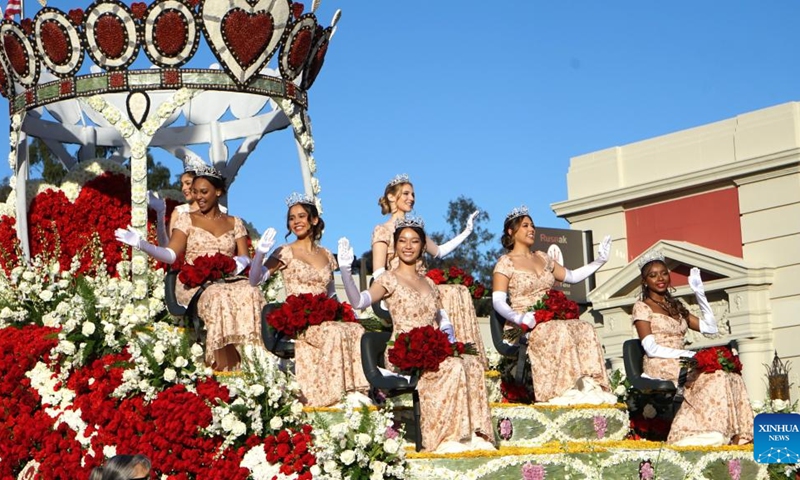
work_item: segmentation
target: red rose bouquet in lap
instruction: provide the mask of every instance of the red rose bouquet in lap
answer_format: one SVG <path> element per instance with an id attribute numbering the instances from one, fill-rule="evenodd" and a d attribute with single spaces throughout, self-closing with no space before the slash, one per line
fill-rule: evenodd
<path id="1" fill-rule="evenodd" d="M 466 354 L 474 355 L 478 353 L 473 344 L 460 342 L 450 343 L 447 334 L 432 326 L 416 327 L 408 332 L 400 333 L 395 339 L 388 352 L 388 360 L 402 372 L 407 372 L 417 375 L 427 371 L 438 372 L 439 365 L 449 356 L 462 356 Z"/>
<path id="2" fill-rule="evenodd" d="M 209 281 L 214 281 L 228 277 L 233 275 L 236 270 L 236 264 L 233 258 L 219 252 L 212 255 L 205 255 L 197 257 L 192 264 L 185 263 L 181 265 L 178 278 L 186 287 L 193 288 L 201 285 Z"/>
<path id="3" fill-rule="evenodd" d="M 333 321 L 356 322 L 355 314 L 351 306 L 346 303 L 341 303 L 323 293 L 315 295 L 309 294 L 292 295 L 288 296 L 280 308 L 273 310 L 267 317 L 268 324 L 285 335 L 294 338 L 310 326 L 319 325 L 326 321 Z"/>
<path id="4" fill-rule="evenodd" d="M 742 366 L 738 356 L 727 346 L 715 346 L 702 349 L 697 352 L 695 356 L 684 361 L 689 370 L 697 370 L 703 373 L 711 373 L 721 370 L 727 372 L 741 374 Z"/>

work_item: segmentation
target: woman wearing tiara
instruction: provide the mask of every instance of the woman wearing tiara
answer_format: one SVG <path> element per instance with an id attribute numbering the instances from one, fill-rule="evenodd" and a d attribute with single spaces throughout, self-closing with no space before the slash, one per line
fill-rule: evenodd
<path id="1" fill-rule="evenodd" d="M 200 256 L 221 253 L 235 258 L 238 274 L 249 264 L 245 228 L 241 219 L 222 213 L 218 204 L 218 198 L 225 193 L 225 182 L 220 173 L 209 166 L 198 170 L 192 184 L 192 192 L 197 204 L 198 210 L 178 216 L 172 237 L 167 247 L 159 247 L 146 242 L 133 228 L 117 229 L 115 233 L 117 240 L 145 252 L 152 257 L 167 264 L 172 264 L 180 254 L 184 254 L 186 263 L 191 264 Z M 197 313 L 204 322 L 206 330 L 205 360 L 207 364 L 218 370 L 229 370 L 238 366 L 240 357 L 236 347 L 245 344 L 261 345 L 260 316 L 264 301 L 261 291 L 244 280 L 208 284 L 197 302 Z M 199 287 L 189 288 L 178 281 L 175 298 L 182 304 L 187 305 Z"/>
<path id="2" fill-rule="evenodd" d="M 477 356 L 465 355 L 461 357 L 448 357 L 435 372 L 424 372 L 419 379 L 417 389 L 420 399 L 423 450 L 443 453 L 479 449 L 494 449 L 494 438 L 484 380 L 483 368 Z M 434 326 L 447 333 L 451 342 L 455 340 L 452 327 L 441 305 L 437 286 L 417 269 L 417 264 L 427 242 L 423 222 L 418 218 L 408 217 L 399 220 L 393 234 L 393 244 L 397 246 L 398 264 L 375 280 L 367 291 L 359 292 L 350 271 L 354 256 L 348 240 L 344 238 L 339 241 L 338 255 L 342 277 L 348 299 L 355 308 L 364 308 L 376 301 L 385 299 L 393 318 L 392 338 L 417 327 Z"/>
<path id="3" fill-rule="evenodd" d="M 505 219 L 501 244 L 509 251 L 499 259 L 494 269 L 493 282 L 493 307 L 497 313 L 510 322 L 530 330 L 527 353 L 532 365 L 533 388 L 536 401 L 557 404 L 616 403 L 616 397 L 611 393 L 602 349 L 594 328 L 591 324 L 578 320 L 553 320 L 537 325 L 532 308 L 553 286 L 556 280 L 566 283 L 575 283 L 585 280 L 607 261 L 611 244 L 609 235 L 600 243 L 597 260 L 575 270 L 566 269 L 541 251 L 531 251 L 534 241 L 535 228 L 526 206 L 511 210 Z"/>
<path id="4" fill-rule="evenodd" d="M 646 354 L 643 366 L 644 373 L 650 377 L 670 380 L 676 383 L 681 369 L 680 358 L 692 358 L 696 353 L 685 349 L 684 335 L 688 329 L 711 335 L 718 333 L 717 322 L 705 295 L 699 269 L 692 267 L 688 280 L 701 312 L 701 319 L 691 314 L 683 304 L 671 295 L 671 277 L 661 252 L 652 252 L 643 256 L 638 263 L 641 274 L 641 300 L 634 304 L 632 315 L 633 322 Z M 698 373 L 694 371 L 689 374 L 685 385 L 684 400 L 673 421 L 667 441 L 671 444 L 684 445 L 708 445 L 741 444 L 753 442 L 754 417 L 744 383 L 739 374 L 721 371 L 710 373 Z"/>
<path id="5" fill-rule="evenodd" d="M 365 394 L 370 388 L 364 375 L 361 361 L 360 342 L 364 329 L 359 323 L 333 322 L 329 321 L 306 329 L 295 341 L 295 374 L 302 391 L 304 404 L 317 407 L 329 406 L 339 402 L 346 393 L 350 402 L 362 402 L 371 403 Z M 250 283 L 254 286 L 266 281 L 276 270 L 281 271 L 286 295 L 311 294 L 326 294 L 330 297 L 335 296 L 335 285 L 333 273 L 337 267 L 336 261 L 330 251 L 319 245 L 324 226 L 313 197 L 296 193 L 287 198 L 287 237 L 293 233 L 297 239 L 293 242 L 279 247 L 268 259 L 265 267 L 258 268 L 274 243 L 275 229 L 268 229 L 257 244 L 250 275 Z"/>
<path id="6" fill-rule="evenodd" d="M 399 261 L 395 254 L 393 235 L 395 230 L 395 224 L 413 210 L 415 203 L 414 187 L 407 174 L 401 174 L 394 177 L 387 185 L 383 195 L 378 201 L 382 215 L 390 214 L 389 220 L 376 226 L 373 231 L 372 246 L 373 278 L 379 278 L 385 271 L 397 266 Z M 440 286 L 442 301 L 451 318 L 456 333 L 462 341 L 475 344 L 482 362 L 486 364 L 485 351 L 472 300 L 469 294 L 456 286 Z M 472 233 L 474 220 L 480 211 L 475 211 L 468 217 L 465 228 L 461 233 L 446 243 L 438 245 L 428 237 L 424 246 L 424 251 L 435 257 L 441 258 L 452 252 Z M 425 273 L 421 256 L 416 264 L 421 273 Z"/>

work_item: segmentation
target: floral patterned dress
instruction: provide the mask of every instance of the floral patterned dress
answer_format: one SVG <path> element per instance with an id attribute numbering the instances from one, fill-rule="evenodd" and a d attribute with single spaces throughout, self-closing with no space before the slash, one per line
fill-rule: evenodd
<path id="1" fill-rule="evenodd" d="M 740 443 L 752 441 L 754 429 L 754 416 L 744 382 L 739 374 L 718 371 L 713 373 L 690 373 L 685 384 L 684 401 L 674 418 L 667 442 L 674 443 L 691 436 L 714 432 L 718 432 L 729 441 L 738 434 Z M 632 318 L 634 322 L 638 320 L 649 322 L 657 344 L 667 347 L 681 349 L 685 347 L 685 334 L 688 328 L 687 321 L 683 318 L 677 320 L 667 315 L 653 312 L 645 302 L 639 301 L 634 304 Z M 643 366 L 644 373 L 653 378 L 661 378 L 677 382 L 681 366 L 679 359 L 656 358 L 645 356 Z"/>
<path id="2" fill-rule="evenodd" d="M 260 322 L 261 312 L 265 303 L 263 295 L 259 288 L 251 286 L 245 277 L 235 277 L 232 281 L 213 283 L 207 286 L 197 302 L 197 314 L 205 322 L 206 333 L 205 360 L 208 365 L 214 364 L 214 352 L 231 344 L 238 345 L 247 344 L 258 345 L 262 343 Z M 185 261 L 191 264 L 197 257 L 209 254 L 221 253 L 231 256 L 236 255 L 236 239 L 246 236 L 246 230 L 240 218 L 234 216 L 234 228 L 218 237 L 207 231 L 192 224 L 191 215 L 181 214 L 176 221 L 175 228 L 185 233 L 187 237 L 185 253 Z M 176 300 L 183 305 L 187 305 L 199 287 L 188 288 L 178 281 L 176 288 Z"/>
<path id="3" fill-rule="evenodd" d="M 594 328 L 591 324 L 578 320 L 553 320 L 536 326 L 530 334 L 527 353 L 531 362 L 534 393 L 536 402 L 546 402 L 561 395 L 575 386 L 577 380 L 583 377 L 590 377 L 605 391 L 610 391 L 603 351 Z M 516 269 L 508 255 L 503 255 L 496 264 L 494 271 L 509 278 L 508 291 L 511 307 L 515 312 L 522 313 L 529 311 L 556 282 L 553 275 L 554 261 L 543 252 L 538 251 L 534 253 L 545 262 L 545 268 L 541 274 Z"/>
<path id="4" fill-rule="evenodd" d="M 340 401 L 345 393 L 356 392 L 366 393 L 370 387 L 364 375 L 361 359 L 360 342 L 364 329 L 359 323 L 325 322 L 320 325 L 310 327 L 297 338 L 295 344 L 295 376 L 301 388 L 304 403 L 311 406 L 319 407 L 332 405 Z M 338 267 L 330 250 L 320 247 L 328 258 L 328 263 L 320 270 L 293 255 L 293 251 L 291 245 L 284 245 L 273 253 L 272 257 L 280 261 L 286 295 L 309 294 L 319 294 L 328 292 L 328 286 L 333 280 L 333 271 Z"/>
<path id="5" fill-rule="evenodd" d="M 476 312 L 468 288 L 462 285 L 439 285 L 439 292 L 443 306 L 454 328 L 455 335 L 458 341 L 474 344 L 479 353 L 478 355 L 483 365 L 488 366 L 487 362 L 483 340 L 478 324 Z M 395 257 L 394 238 L 394 229 L 384 224 L 380 224 L 373 229 L 372 244 L 380 242 L 387 244 L 387 270 L 398 267 L 399 259 Z M 421 259 L 416 264 L 418 273 L 425 274 L 426 269 Z"/>
<path id="6" fill-rule="evenodd" d="M 494 442 L 490 411 L 486 392 L 483 367 L 477 356 L 466 355 L 462 357 L 448 357 L 440 366 L 438 372 L 424 372 L 418 382 L 417 389 L 419 393 L 421 410 L 421 430 L 424 451 L 435 451 L 444 441 L 469 442 L 474 434 L 479 433 Z M 395 272 L 389 271 L 375 281 L 387 290 L 385 299 L 393 319 L 392 339 L 401 333 L 423 326 L 436 326 L 435 316 L 440 306 L 438 290 L 433 282 L 426 278 L 431 288 L 431 293 L 422 294 L 398 281 Z"/>

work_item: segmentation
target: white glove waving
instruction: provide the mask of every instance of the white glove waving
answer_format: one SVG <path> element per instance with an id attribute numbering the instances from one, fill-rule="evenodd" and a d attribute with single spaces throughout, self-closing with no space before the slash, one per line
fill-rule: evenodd
<path id="1" fill-rule="evenodd" d="M 521 321 L 520 323 L 526 327 L 530 330 L 531 330 L 536 326 L 536 322 L 535 317 L 533 312 L 526 312 L 522 317 Z"/>
<path id="2" fill-rule="evenodd" d="M 341 271 L 346 268 L 348 269 L 351 267 L 354 260 L 354 251 L 346 237 L 341 237 L 338 242 L 338 253 L 337 258 L 339 265 Z"/>
<path id="3" fill-rule="evenodd" d="M 132 226 L 128 226 L 128 228 L 126 229 L 117 228 L 114 233 L 116 239 L 120 242 L 138 249 L 140 249 L 142 240 L 140 234 L 134 230 Z"/>
<path id="4" fill-rule="evenodd" d="M 275 243 L 275 238 L 277 233 L 274 228 L 270 227 L 263 234 L 256 246 L 256 250 L 263 255 L 269 252 Z"/>
<path id="5" fill-rule="evenodd" d="M 476 210 L 469 216 L 466 222 L 466 225 L 465 230 L 471 233 L 473 231 L 474 223 L 474 219 L 479 215 L 480 211 L 481 210 Z"/>
<path id="6" fill-rule="evenodd" d="M 604 263 L 608 261 L 610 253 L 612 241 L 610 235 L 606 235 L 603 240 L 598 247 L 598 254 L 596 260 Z"/>
<path id="7" fill-rule="evenodd" d="M 148 190 L 148 207 L 151 208 L 158 213 L 163 213 L 166 209 L 166 204 L 165 200 L 159 197 L 158 194 Z"/>
<path id="8" fill-rule="evenodd" d="M 688 280 L 689 285 L 693 292 L 704 292 L 704 288 L 700 273 L 700 268 L 694 267 L 690 269 L 690 274 Z"/>

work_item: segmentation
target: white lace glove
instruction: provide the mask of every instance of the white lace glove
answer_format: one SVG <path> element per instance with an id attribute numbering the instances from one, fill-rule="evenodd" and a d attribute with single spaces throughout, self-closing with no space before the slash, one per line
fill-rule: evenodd
<path id="1" fill-rule="evenodd" d="M 688 350 L 677 349 L 660 345 L 656 342 L 654 335 L 651 334 L 646 336 L 641 341 L 644 350 L 649 357 L 662 358 L 669 358 L 671 359 L 684 357 L 689 358 L 693 357 L 696 353 Z"/>
<path id="2" fill-rule="evenodd" d="M 606 235 L 598 248 L 598 253 L 596 259 L 590 263 L 574 270 L 565 269 L 565 276 L 564 283 L 572 284 L 580 282 L 584 280 L 594 273 L 608 261 L 612 242 L 610 235 Z"/>
<path id="3" fill-rule="evenodd" d="M 372 299 L 369 291 L 360 292 L 356 285 L 351 271 L 351 267 L 355 257 L 354 252 L 347 238 L 343 237 L 338 240 L 338 248 L 337 257 L 342 280 L 348 300 L 354 309 L 364 309 L 372 304 Z"/>
<path id="4" fill-rule="evenodd" d="M 156 212 L 157 219 L 156 224 L 158 242 L 160 246 L 167 246 L 169 242 L 169 237 L 166 230 L 165 218 L 166 206 L 165 200 L 160 198 L 157 193 L 148 190 L 147 194 L 148 198 L 148 207 L 152 209 Z"/>
<path id="5" fill-rule="evenodd" d="M 713 311 L 708 302 L 704 292 L 704 287 L 700 275 L 700 271 L 697 267 L 693 267 L 690 271 L 688 282 L 690 287 L 695 294 L 698 305 L 701 311 L 700 326 L 700 332 L 704 334 L 714 334 L 718 333 L 717 323 Z"/>
<path id="6" fill-rule="evenodd" d="M 249 276 L 249 281 L 252 286 L 256 286 L 266 281 L 270 275 L 269 271 L 263 264 L 264 258 L 274 245 L 277 232 L 274 228 L 269 227 L 262 235 L 255 247 L 255 253 L 251 265 Z"/>
<path id="7" fill-rule="evenodd" d="M 499 291 L 494 291 L 492 294 L 492 303 L 494 310 L 504 318 L 518 325 L 527 327 L 528 330 L 532 330 L 536 324 L 535 317 L 533 312 L 519 313 L 515 312 L 507 303 L 507 292 Z"/>
<path id="8" fill-rule="evenodd" d="M 454 250 L 472 233 L 474 226 L 474 218 L 481 212 L 477 209 L 468 217 L 465 228 L 460 234 L 442 245 L 438 246 L 438 250 L 435 256 L 438 258 L 442 258 Z"/>
<path id="9" fill-rule="evenodd" d="M 134 230 L 130 225 L 127 229 L 121 229 L 119 228 L 115 230 L 115 238 L 120 242 L 126 244 L 144 252 L 155 259 L 168 264 L 174 263 L 176 259 L 176 254 L 172 249 L 159 247 L 151 244 L 142 239 L 139 233 Z"/>
<path id="10" fill-rule="evenodd" d="M 447 334 L 449 343 L 453 343 L 456 342 L 455 331 L 453 326 L 447 315 L 446 311 L 443 309 L 439 309 L 437 313 L 439 328 L 441 331 Z"/>

